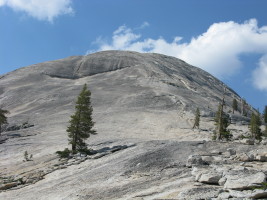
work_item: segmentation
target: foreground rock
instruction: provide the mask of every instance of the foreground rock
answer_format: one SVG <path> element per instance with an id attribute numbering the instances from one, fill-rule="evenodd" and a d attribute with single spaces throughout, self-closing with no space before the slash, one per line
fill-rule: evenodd
<path id="1" fill-rule="evenodd" d="M 184 191 L 179 194 L 178 199 L 182 200 L 195 199 L 211 199 L 217 197 L 218 197 L 219 193 L 221 192 L 219 188 L 215 187 L 208 186 L 206 187 L 198 187 L 190 189 L 188 189 Z"/>
<path id="2" fill-rule="evenodd" d="M 119 141 L 108 141 L 96 145 L 93 149 L 99 149 L 99 157 L 93 156 L 94 159 L 87 159 L 82 162 L 78 162 L 78 159 L 71 159 L 67 161 L 61 160 L 62 164 L 58 166 L 56 170 L 44 176 L 44 178 L 33 185 L 0 193 L 0 199 L 12 200 L 15 199 L 28 199 L 26 200 L 36 199 L 37 194 L 39 199 L 80 199 L 78 200 L 98 199 L 181 199 L 218 198 L 220 194 L 233 195 L 232 189 L 226 189 L 223 185 L 225 185 L 228 179 L 234 180 L 230 173 L 236 164 L 237 169 L 239 161 L 229 160 L 223 165 L 217 165 L 212 163 L 208 165 L 199 165 L 191 167 L 186 166 L 188 157 L 196 152 L 202 152 L 204 156 L 217 149 L 221 152 L 226 152 L 228 148 L 234 148 L 238 152 L 248 152 L 253 150 L 252 146 L 232 143 L 198 142 L 154 141 L 142 142 L 139 140 L 121 140 Z M 250 195 L 264 195 L 263 189 L 258 192 L 251 190 Z M 222 177 L 227 179 L 222 186 L 220 184 Z M 77 184 L 72 184 L 74 179 Z M 213 153 L 216 158 L 218 154 Z M 224 153 L 219 155 L 224 157 Z M 265 164 L 263 161 L 259 163 Z M 201 185 L 194 185 L 196 183 Z"/>
<path id="3" fill-rule="evenodd" d="M 259 186 L 263 183 L 266 182 L 266 176 L 263 172 L 259 171 L 249 170 L 246 168 L 243 169 L 245 170 L 232 170 L 228 172 L 225 174 L 226 180 L 224 187 L 226 189 L 243 190 L 251 188 L 253 186 Z"/>
<path id="4" fill-rule="evenodd" d="M 221 154 L 221 163 L 219 164 L 213 159 L 208 159 L 211 161 L 208 166 L 200 162 L 192 168 L 191 174 L 193 175 L 195 181 L 202 184 L 193 184 L 198 187 L 194 188 L 188 189 L 182 192 L 179 197 L 182 199 L 227 199 L 231 198 L 252 199 L 258 199 L 267 197 L 266 188 L 267 190 L 266 179 L 266 169 L 267 163 L 263 163 L 265 160 L 264 156 L 267 154 L 265 152 L 257 153 L 260 148 L 257 150 L 253 149 L 252 151 L 244 151 L 247 153 L 239 153 L 238 152 L 236 156 L 236 150 L 232 149 L 231 150 L 232 153 L 229 154 L 229 149 L 225 152 Z M 245 155 L 249 158 L 245 160 L 250 165 L 247 165 L 243 162 L 242 162 Z M 205 156 L 197 155 L 199 156 L 193 156 L 201 160 Z M 192 161 L 192 156 L 189 156 L 188 161 Z M 214 157 L 218 157 L 218 155 L 214 155 Z M 212 184 L 215 187 L 211 187 Z M 251 156 L 247 156 L 248 155 L 253 155 Z"/>
<path id="5" fill-rule="evenodd" d="M 205 173 L 201 174 L 201 175 L 198 180 L 199 182 L 203 183 L 212 184 L 216 185 L 219 184 L 219 181 L 222 177 L 222 175 L 218 173 L 214 172 L 207 172 L 209 173 Z"/>

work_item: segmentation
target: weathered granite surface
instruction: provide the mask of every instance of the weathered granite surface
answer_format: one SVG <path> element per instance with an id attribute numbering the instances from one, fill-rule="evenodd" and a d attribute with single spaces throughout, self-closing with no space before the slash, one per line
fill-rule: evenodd
<path id="1" fill-rule="evenodd" d="M 126 199 L 170 199 L 185 198 L 192 190 L 203 194 L 203 198 L 218 196 L 227 180 L 218 179 L 217 174 L 212 174 L 201 175 L 199 184 L 203 184 L 206 189 L 199 186 L 194 190 L 195 178 L 190 172 L 196 164 L 203 164 L 207 166 L 214 164 L 222 165 L 233 162 L 240 163 L 241 154 L 256 150 L 267 152 L 265 145 L 250 145 L 238 143 L 224 143 L 206 142 L 202 140 L 210 140 L 214 126 L 213 117 L 223 93 L 224 87 L 223 83 L 203 70 L 192 66 L 176 58 L 158 54 L 117 51 L 105 51 L 83 56 L 75 56 L 59 60 L 32 65 L 0 76 L 0 106 L 10 111 L 9 120 L 9 129 L 3 133 L 0 139 L 0 188 L 4 189 L 0 194 L 0 199 Z M 91 157 L 79 157 L 68 160 L 59 160 L 54 153 L 59 150 L 63 150 L 68 144 L 66 129 L 70 115 L 74 112 L 75 99 L 86 82 L 92 93 L 93 116 L 98 134 L 88 139 L 89 147 L 100 152 Z M 241 134 L 248 135 L 247 123 L 248 118 L 241 117 L 238 112 L 232 116 L 234 124 L 230 126 L 235 138 Z M 226 86 L 226 111 L 231 110 L 232 98 L 240 98 L 234 91 Z M 192 130 L 194 113 L 198 106 L 201 112 L 201 119 L 200 130 Z M 265 155 L 255 154 L 255 159 L 250 161 L 259 163 L 252 168 L 265 167 Z M 190 163 L 187 160 L 190 155 L 201 155 L 201 162 Z M 23 162 L 23 155 L 25 151 L 33 155 L 32 161 Z M 254 195 L 264 195 L 265 190 L 260 192 Z M 30 125 L 20 129 L 24 123 Z M 217 185 L 205 186 L 209 182 Z M 224 196 L 230 195 L 228 191 Z"/>

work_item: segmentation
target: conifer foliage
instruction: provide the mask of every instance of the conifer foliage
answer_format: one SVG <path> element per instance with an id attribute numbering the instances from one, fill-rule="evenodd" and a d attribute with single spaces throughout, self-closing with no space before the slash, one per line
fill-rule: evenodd
<path id="1" fill-rule="evenodd" d="M 195 121 L 193 127 L 193 129 L 198 128 L 199 130 L 200 122 L 200 112 L 198 107 L 195 114 Z"/>
<path id="2" fill-rule="evenodd" d="M 213 139 L 220 140 L 225 139 L 229 141 L 232 136 L 232 135 L 228 129 L 226 128 L 231 124 L 231 120 L 229 116 L 229 115 L 224 112 L 225 100 L 226 88 L 224 85 L 224 88 L 223 97 L 221 102 L 218 107 L 218 111 L 216 113 L 215 120 L 214 118 L 216 129 L 214 133 L 215 133 L 215 138 Z"/>
<path id="3" fill-rule="evenodd" d="M 87 149 L 87 145 L 85 142 L 86 139 L 90 137 L 91 134 L 96 134 L 96 132 L 93 128 L 94 124 L 92 117 L 93 107 L 92 109 L 91 102 L 91 92 L 87 89 L 87 85 L 85 84 L 76 102 L 75 111 L 74 115 L 71 116 L 71 118 L 69 122 L 70 124 L 67 129 L 69 140 L 69 144 L 73 145 L 72 146 L 72 152 L 74 153 L 78 151 L 80 152 L 88 150 Z"/>
<path id="4" fill-rule="evenodd" d="M 231 120 L 228 114 L 226 114 L 223 110 L 223 105 L 221 104 L 219 104 L 217 113 L 216 114 L 214 121 L 215 119 L 216 133 L 216 140 L 219 140 L 224 139 L 229 140 L 232 136 L 232 135 L 228 129 L 226 128 L 231 124 Z"/>
<path id="5" fill-rule="evenodd" d="M 236 99 L 233 99 L 232 105 L 233 113 L 235 113 L 233 112 L 238 110 L 238 103 Z"/>
<path id="6" fill-rule="evenodd" d="M 6 114 L 10 113 L 6 110 L 4 110 L 0 108 L 0 134 L 1 134 L 3 127 L 3 125 L 8 124 Z"/>
<path id="7" fill-rule="evenodd" d="M 247 117 L 248 116 L 248 112 L 249 108 L 248 109 L 249 106 L 245 99 L 242 99 L 241 102 L 241 114 L 242 116 L 246 116 Z"/>
<path id="8" fill-rule="evenodd" d="M 260 127 L 261 125 L 261 121 L 259 112 L 256 113 L 252 112 L 251 118 L 250 122 L 249 127 L 251 133 L 251 137 L 254 139 L 260 140 L 262 135 Z"/>
<path id="9" fill-rule="evenodd" d="M 267 133 L 267 106 L 265 106 L 263 114 L 263 120 L 265 124 L 265 136 Z"/>
<path id="10" fill-rule="evenodd" d="M 267 123 L 267 106 L 265 106 L 263 114 L 263 118 L 265 123 Z"/>

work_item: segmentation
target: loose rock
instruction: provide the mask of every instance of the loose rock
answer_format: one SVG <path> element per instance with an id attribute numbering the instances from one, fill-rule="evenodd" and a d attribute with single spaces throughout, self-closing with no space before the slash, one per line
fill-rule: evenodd
<path id="1" fill-rule="evenodd" d="M 221 178 L 223 176 L 215 172 L 209 172 L 211 173 L 202 174 L 199 179 L 198 181 L 202 183 L 213 184 L 219 185 L 218 184 L 219 181 Z"/>
<path id="2" fill-rule="evenodd" d="M 225 175 L 226 179 L 227 179 L 224 185 L 224 188 L 227 189 L 240 190 L 244 190 L 249 188 L 252 186 L 263 183 L 266 179 L 266 175 L 262 172 L 253 170 L 242 170 L 244 171 L 238 170 L 232 170 Z"/>
<path id="3" fill-rule="evenodd" d="M 201 156 L 199 155 L 190 155 L 187 161 L 186 166 L 189 167 L 201 165 L 203 165 L 207 164 L 207 163 L 203 161 Z"/>

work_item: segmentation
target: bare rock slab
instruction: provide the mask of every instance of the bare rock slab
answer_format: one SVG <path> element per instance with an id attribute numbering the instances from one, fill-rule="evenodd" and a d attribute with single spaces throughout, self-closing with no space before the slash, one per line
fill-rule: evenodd
<path id="1" fill-rule="evenodd" d="M 225 177 L 227 178 L 227 179 L 224 185 L 224 188 L 227 189 L 240 190 L 244 190 L 249 188 L 252 186 L 259 185 L 264 182 L 266 181 L 266 176 L 263 172 L 251 170 L 243 170 L 245 171 L 238 170 L 234 170 L 229 172 L 228 173 Z"/>
<path id="2" fill-rule="evenodd" d="M 218 197 L 222 199 L 228 199 L 230 197 L 234 198 L 251 199 L 263 199 L 267 198 L 267 190 L 263 190 L 258 189 L 254 190 L 249 190 L 239 191 L 233 190 L 229 190 L 229 192 L 225 192 L 219 195 Z M 223 198 L 223 197 L 227 197 L 228 198 Z"/>
<path id="3" fill-rule="evenodd" d="M 218 197 L 218 196 L 221 191 L 219 188 L 213 187 L 198 187 L 194 188 L 188 189 L 184 191 L 179 194 L 178 199 L 183 200 L 189 200 L 187 199 L 194 200 L 205 199 L 209 199 L 213 198 Z"/>
<path id="4" fill-rule="evenodd" d="M 210 172 L 208 173 L 202 174 L 199 179 L 198 181 L 202 183 L 212 184 L 216 184 L 217 185 L 222 176 L 221 174 L 214 172 Z"/>

